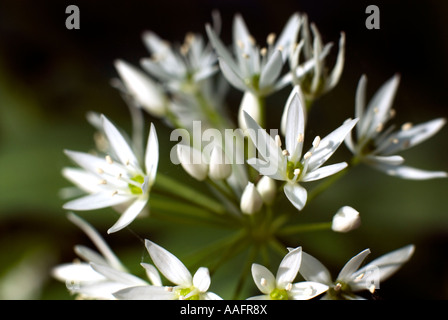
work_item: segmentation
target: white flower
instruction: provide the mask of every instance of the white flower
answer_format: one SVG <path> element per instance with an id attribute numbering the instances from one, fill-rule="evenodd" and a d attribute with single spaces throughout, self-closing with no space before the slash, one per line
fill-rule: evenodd
<path id="1" fill-rule="evenodd" d="M 356 229 L 360 225 L 361 221 L 359 216 L 359 212 L 351 207 L 347 206 L 343 206 L 345 207 L 340 208 L 333 218 L 332 223 L 332 230 L 338 232 L 347 232 Z"/>
<path id="2" fill-rule="evenodd" d="M 291 16 L 277 40 L 274 34 L 267 35 L 267 48 L 259 48 L 256 44 L 254 39 L 250 33 L 241 15 L 237 14 L 234 18 L 233 25 L 233 47 L 234 55 L 229 51 L 209 25 L 206 25 L 206 30 L 210 40 L 219 57 L 219 64 L 222 72 L 228 81 L 236 88 L 244 92 L 248 90 L 257 96 L 266 96 L 282 88 L 289 83 L 289 80 L 284 82 L 283 78 L 279 78 L 290 47 L 295 43 L 300 24 L 300 16 L 296 13 Z"/>
<path id="3" fill-rule="evenodd" d="M 285 256 L 281 262 L 275 277 L 267 268 L 256 263 L 252 264 L 252 275 L 255 283 L 263 295 L 255 296 L 248 299 L 249 300 L 307 300 L 315 297 L 329 289 L 327 285 L 316 282 L 309 281 L 293 283 L 296 277 L 300 267 L 302 258 L 302 251 L 301 246 L 297 248 L 292 250 Z"/>
<path id="4" fill-rule="evenodd" d="M 152 54 L 151 58 L 142 59 L 141 63 L 143 68 L 150 74 L 168 86 L 171 90 L 182 91 L 188 91 L 191 84 L 199 82 L 213 75 L 218 69 L 216 64 L 217 58 L 211 46 L 207 46 L 202 36 L 198 34 L 191 33 L 187 33 L 183 44 L 174 48 L 168 41 L 162 39 L 151 31 L 146 31 L 143 35 L 143 39 L 144 43 Z"/>
<path id="5" fill-rule="evenodd" d="M 63 168 L 63 175 L 69 180 L 89 194 L 80 198 L 65 203 L 63 207 L 69 210 L 90 210 L 121 205 L 127 207 L 116 223 L 109 229 L 108 233 L 119 231 L 131 223 L 142 211 L 148 202 L 150 190 L 155 181 L 159 156 L 157 135 L 153 123 L 151 125 L 144 162 L 145 170 L 140 166 L 139 161 L 121 133 L 106 117 L 102 116 L 103 130 L 113 154 L 102 157 L 80 152 L 66 150 L 65 154 L 82 168 Z"/>
<path id="6" fill-rule="evenodd" d="M 344 162 L 321 167 L 329 159 L 355 125 L 358 119 L 348 120 L 322 140 L 318 136 L 314 140 L 311 149 L 302 156 L 302 152 L 304 140 L 305 121 L 304 104 L 299 87 L 295 87 L 289 97 L 285 107 L 288 111 L 285 137 L 286 149 L 282 150 L 279 136 L 275 140 L 264 130 L 246 113 L 245 117 L 249 135 L 263 159 L 251 158 L 247 162 L 260 173 L 274 179 L 288 182 L 284 185 L 284 192 L 293 205 L 300 211 L 305 205 L 307 198 L 307 190 L 297 182 L 306 182 L 321 179 L 336 173 L 345 168 L 348 164 Z"/>
<path id="7" fill-rule="evenodd" d="M 209 165 L 205 157 L 201 151 L 197 149 L 187 145 L 177 144 L 177 155 L 180 163 L 186 172 L 192 177 L 199 181 L 203 181 L 207 178 L 209 167 Z"/>
<path id="8" fill-rule="evenodd" d="M 122 60 L 116 60 L 115 66 L 121 78 L 128 93 L 134 98 L 138 105 L 145 109 L 150 114 L 154 116 L 159 117 L 166 115 L 168 105 L 168 101 L 163 91 L 162 87 L 142 71 Z"/>
<path id="9" fill-rule="evenodd" d="M 208 269 L 203 267 L 199 268 L 193 276 L 179 259 L 165 249 L 146 239 L 145 245 L 154 263 L 160 272 L 170 281 L 177 286 L 160 287 L 154 286 L 138 286 L 125 289 L 118 291 L 113 295 L 119 299 L 134 300 L 221 300 L 220 296 L 208 291 L 211 281 Z"/>
<path id="10" fill-rule="evenodd" d="M 94 228 L 84 220 L 74 214 L 70 213 L 67 218 L 84 231 L 96 246 L 100 254 L 82 245 L 75 246 L 75 251 L 85 262 L 77 262 L 62 264 L 53 268 L 52 273 L 53 277 L 66 283 L 67 287 L 72 294 L 76 294 L 79 298 L 90 299 L 115 299 L 112 294 L 116 291 L 132 286 L 149 285 L 149 283 L 139 278 L 128 273 L 126 269 L 107 244 Z M 151 270 L 151 266 L 147 265 L 148 275 L 154 284 L 158 284 L 160 277 L 155 270 Z"/>
<path id="11" fill-rule="evenodd" d="M 399 82 L 399 76 L 395 75 L 381 86 L 365 108 L 367 78 L 363 75 L 359 82 L 356 94 L 355 116 L 360 119 L 356 129 L 356 140 L 349 134 L 345 141 L 347 146 L 356 157 L 359 160 L 389 175 L 395 176 L 406 179 L 413 179 L 418 180 L 436 178 L 443 178 L 448 176 L 446 172 L 438 171 L 426 171 L 403 165 L 404 158 L 396 154 L 396 153 L 410 148 L 426 140 L 434 135 L 443 127 L 446 122 L 444 118 L 439 118 L 420 124 L 414 126 L 410 123 L 406 123 L 401 126 L 401 130 L 393 131 L 396 128 L 392 125 L 386 129 L 386 123 L 395 115 L 395 111 L 391 109 L 393 101 Z"/>
<path id="12" fill-rule="evenodd" d="M 322 299 L 365 299 L 353 293 L 365 290 L 368 290 L 373 293 L 375 289 L 379 289 L 380 282 L 384 281 L 397 271 L 403 264 L 409 260 L 413 253 L 415 248 L 412 244 L 400 249 L 393 251 L 378 258 L 363 267 L 358 269 L 370 252 L 369 249 L 364 250 L 347 262 L 340 272 L 335 281 L 333 281 L 329 271 L 319 260 L 304 252 L 302 254 L 302 263 L 300 269 L 300 273 L 306 280 L 318 282 L 329 286 L 330 288 Z"/>
<path id="13" fill-rule="evenodd" d="M 315 24 L 311 23 L 312 38 L 310 34 L 310 29 L 307 16 L 303 14 L 301 32 L 302 40 L 292 51 L 290 55 L 290 66 L 293 84 L 301 86 L 306 99 L 310 100 L 315 99 L 334 88 L 340 79 L 344 66 L 345 44 L 345 33 L 341 32 L 339 43 L 339 49 L 335 64 L 330 74 L 325 64 L 325 59 L 328 55 L 333 44 L 331 43 L 323 45 L 322 38 Z M 299 66 L 299 56 L 302 51 L 305 62 Z"/>
<path id="14" fill-rule="evenodd" d="M 257 189 L 254 185 L 253 183 L 249 182 L 244 190 L 240 200 L 240 207 L 241 211 L 245 214 L 252 214 L 258 212 L 261 208 L 263 204 L 263 200 Z"/>
<path id="15" fill-rule="evenodd" d="M 246 124 L 244 117 L 244 113 L 248 113 L 258 124 L 261 120 L 261 110 L 259 102 L 256 96 L 250 91 L 246 91 L 243 96 L 239 107 L 238 116 L 238 122 L 239 128 L 243 129 L 243 130 L 247 129 Z"/>
<path id="16" fill-rule="evenodd" d="M 209 170 L 208 174 L 210 178 L 216 180 L 220 180 L 227 179 L 232 173 L 232 168 L 230 162 L 226 156 L 224 152 L 220 146 L 215 145 L 212 150 L 210 156 L 209 166 Z"/>

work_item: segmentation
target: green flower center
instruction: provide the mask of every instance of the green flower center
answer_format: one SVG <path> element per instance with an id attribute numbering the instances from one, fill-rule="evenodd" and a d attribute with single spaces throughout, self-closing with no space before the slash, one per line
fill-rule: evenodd
<path id="1" fill-rule="evenodd" d="M 142 194 L 143 192 L 141 187 L 129 183 L 128 186 L 132 194 L 137 195 Z M 131 180 L 138 183 L 139 184 L 143 184 L 144 180 L 144 178 L 142 175 L 138 175 L 130 179 Z"/>
<path id="2" fill-rule="evenodd" d="M 185 298 L 186 296 L 196 289 L 193 287 L 189 287 L 191 288 L 181 288 L 176 290 L 176 294 L 177 294 L 179 298 L 183 298 L 185 300 L 200 300 L 199 294 L 195 294 L 190 296 L 187 298 Z"/>
<path id="3" fill-rule="evenodd" d="M 296 163 L 295 163 L 288 161 L 287 164 L 286 173 L 289 180 L 291 180 L 294 178 L 295 172 L 298 169 L 300 171 L 298 176 L 299 178 L 302 173 L 303 169 L 303 166 L 301 162 L 300 161 Z"/>
<path id="4" fill-rule="evenodd" d="M 288 294 L 287 290 L 283 289 L 281 289 L 275 288 L 270 294 L 270 298 L 273 300 L 288 300 L 289 297 Z"/>
<path id="5" fill-rule="evenodd" d="M 344 296 L 350 295 L 352 294 L 351 289 L 349 285 L 343 282 L 337 282 L 335 285 L 330 287 L 328 291 L 328 294 L 333 298 L 331 299 L 341 300 L 345 300 L 345 298 Z"/>

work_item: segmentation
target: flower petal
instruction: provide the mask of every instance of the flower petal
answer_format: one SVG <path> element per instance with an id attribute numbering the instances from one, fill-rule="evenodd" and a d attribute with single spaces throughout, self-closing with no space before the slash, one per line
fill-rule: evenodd
<path id="1" fill-rule="evenodd" d="M 288 253 L 282 260 L 278 269 L 276 277 L 277 287 L 281 288 L 285 288 L 285 286 L 294 281 L 300 268 L 302 256 L 302 248 L 298 247 Z"/>
<path id="2" fill-rule="evenodd" d="M 283 63 L 282 54 L 280 50 L 276 50 L 269 58 L 260 75 L 259 85 L 260 91 L 264 88 L 268 87 L 273 84 L 280 74 L 283 67 Z"/>
<path id="3" fill-rule="evenodd" d="M 301 265 L 299 271 L 302 276 L 308 281 L 312 281 L 328 285 L 332 283 L 332 278 L 330 273 L 328 269 L 318 260 L 306 252 L 302 252 L 302 258 Z"/>
<path id="4" fill-rule="evenodd" d="M 345 162 L 340 162 L 342 163 L 338 163 L 322 167 L 319 168 L 313 171 L 307 173 L 301 180 L 301 181 L 305 182 L 318 180 L 327 177 L 336 173 L 346 168 L 349 165 Z"/>
<path id="5" fill-rule="evenodd" d="M 239 73 L 231 68 L 224 59 L 220 58 L 219 59 L 219 65 L 222 72 L 225 77 L 229 82 L 231 84 L 236 88 L 242 91 L 246 91 L 247 87 L 244 81 Z"/>
<path id="6" fill-rule="evenodd" d="M 370 249 L 366 249 L 361 252 L 349 260 L 341 270 L 337 278 L 337 280 L 348 283 L 352 278 L 353 273 L 354 274 L 365 259 L 370 253 Z"/>
<path id="7" fill-rule="evenodd" d="M 134 286 L 136 287 L 131 287 L 123 289 L 118 291 L 113 294 L 117 299 L 124 300 L 176 300 L 176 294 L 165 287 L 151 286 Z"/>
<path id="8" fill-rule="evenodd" d="M 145 162 L 145 168 L 147 173 L 149 177 L 150 185 L 154 182 L 158 166 L 159 158 L 159 145 L 156 131 L 153 123 L 151 123 L 149 136 L 146 149 Z"/>
<path id="9" fill-rule="evenodd" d="M 114 269 L 108 266 L 100 265 L 94 263 L 90 263 L 90 264 L 95 271 L 101 274 L 107 278 L 107 279 L 123 284 L 130 286 L 141 285 L 147 285 L 147 282 L 131 274 Z"/>
<path id="10" fill-rule="evenodd" d="M 145 240 L 145 245 L 154 263 L 158 269 L 168 280 L 177 285 L 184 286 L 188 286 L 188 287 L 192 285 L 192 278 L 191 274 L 182 262 L 176 257 L 165 249 L 154 243 L 148 240 Z"/>
<path id="11" fill-rule="evenodd" d="M 289 97 L 285 107 L 286 115 L 285 142 L 286 148 L 290 153 L 290 161 L 296 163 L 301 156 L 302 152 L 303 142 L 305 126 L 305 105 L 303 95 L 299 86 L 295 86 Z"/>
<path id="12" fill-rule="evenodd" d="M 152 264 L 144 263 L 139 264 L 146 270 L 146 274 L 151 283 L 155 286 L 162 286 L 162 281 L 160 276 L 156 268 Z"/>
<path id="13" fill-rule="evenodd" d="M 138 198 L 127 208 L 125 212 L 121 214 L 120 218 L 117 221 L 111 228 L 107 230 L 107 233 L 113 233 L 118 231 L 124 228 L 130 224 L 138 215 L 143 209 L 147 203 L 148 202 L 148 198 L 147 196 L 142 198 Z"/>
<path id="14" fill-rule="evenodd" d="M 207 292 L 211 282 L 210 276 L 208 268 L 202 267 L 200 267 L 196 272 L 193 277 L 193 285 L 201 292 Z"/>
<path id="15" fill-rule="evenodd" d="M 117 156 L 123 165 L 127 165 L 129 164 L 141 171 L 138 161 L 129 145 L 125 139 L 115 126 L 103 115 L 102 116 L 103 124 L 103 128 L 106 135 L 111 146 L 115 152 Z"/>
<path id="16" fill-rule="evenodd" d="M 276 280 L 273 274 L 265 267 L 261 265 L 254 263 L 253 263 L 251 268 L 254 281 L 260 291 L 265 294 L 269 295 L 276 287 Z"/>
<path id="17" fill-rule="evenodd" d="M 329 289 L 329 286 L 318 282 L 306 281 L 304 282 L 294 283 L 290 292 L 290 298 L 293 300 L 308 300 L 313 298 L 323 293 Z"/>
<path id="18" fill-rule="evenodd" d="M 63 205 L 63 209 L 81 211 L 99 209 L 117 205 L 122 204 L 132 199 L 134 197 L 128 195 L 116 194 L 115 195 L 111 192 L 103 192 L 85 196 L 68 202 Z"/>
<path id="19" fill-rule="evenodd" d="M 302 210 L 306 203 L 307 199 L 307 190 L 298 184 L 296 183 L 287 183 L 284 187 L 284 192 L 287 197 L 290 201 L 298 210 Z"/>
<path id="20" fill-rule="evenodd" d="M 448 177 L 448 173 L 443 171 L 428 171 L 415 168 L 407 166 L 397 166 L 391 165 L 374 163 L 372 166 L 377 169 L 384 172 L 389 175 L 397 177 L 404 179 L 417 180 L 424 180 L 438 178 L 444 178 Z"/>

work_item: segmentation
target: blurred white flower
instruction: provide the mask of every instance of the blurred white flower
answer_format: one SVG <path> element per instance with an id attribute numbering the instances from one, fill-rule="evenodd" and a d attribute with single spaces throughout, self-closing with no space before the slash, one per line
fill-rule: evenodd
<path id="1" fill-rule="evenodd" d="M 329 289 L 323 299 L 336 299 L 361 300 L 365 298 L 354 294 L 358 291 L 368 290 L 373 293 L 377 289 L 379 289 L 380 283 L 384 281 L 394 274 L 402 265 L 410 259 L 415 249 L 414 245 L 409 245 L 400 249 L 393 251 L 378 258 L 363 267 L 358 269 L 365 259 L 370 253 L 369 249 L 364 250 L 347 262 L 340 272 L 335 281 L 333 281 L 330 272 L 322 263 L 312 256 L 304 252 L 302 254 L 302 261 L 299 273 L 308 281 L 315 281 L 329 286 Z"/>
<path id="2" fill-rule="evenodd" d="M 73 168 L 63 168 L 63 175 L 81 189 L 89 194 L 80 198 L 65 203 L 63 207 L 68 210 L 90 210 L 121 205 L 126 207 L 117 222 L 109 229 L 108 233 L 119 231 L 131 223 L 142 211 L 148 202 L 150 190 L 155 181 L 159 156 L 157 135 L 153 123 L 151 126 L 144 159 L 145 171 L 141 166 L 137 158 L 126 140 L 116 127 L 104 116 L 101 116 L 103 130 L 113 154 L 105 156 L 105 158 L 81 152 L 66 150 L 65 154 L 83 169 Z"/>
<path id="3" fill-rule="evenodd" d="M 361 161 L 389 175 L 407 179 L 419 180 L 437 178 L 444 178 L 448 176 L 447 172 L 437 171 L 426 171 L 403 165 L 405 159 L 395 153 L 408 149 L 428 139 L 434 135 L 443 127 L 446 122 L 445 118 L 439 118 L 417 125 L 406 123 L 401 126 L 401 130 L 394 131 L 395 126 L 393 125 L 386 129 L 386 123 L 395 115 L 395 111 L 391 108 L 399 82 L 399 76 L 395 75 L 381 86 L 365 108 L 367 79 L 366 76 L 362 76 L 359 82 L 356 94 L 355 115 L 360 119 L 356 129 L 356 140 L 349 134 L 345 141 L 347 146 L 355 156 L 357 160 Z"/>
<path id="4" fill-rule="evenodd" d="M 349 206 L 345 206 L 340 208 L 333 218 L 332 223 L 332 230 L 338 232 L 347 232 L 355 229 L 359 226 L 361 222 L 360 217 L 358 211 Z"/>
<path id="5" fill-rule="evenodd" d="M 249 181 L 241 197 L 240 202 L 240 208 L 243 214 L 253 214 L 259 211 L 261 208 L 263 204 L 263 199 L 262 199 L 260 194 L 254 184 L 250 182 Z"/>
<path id="6" fill-rule="evenodd" d="M 219 65 L 222 72 L 231 85 L 244 92 L 251 91 L 254 95 L 259 97 L 268 95 L 286 86 L 289 82 L 280 77 L 282 69 L 289 53 L 289 48 L 295 43 L 300 25 L 300 18 L 299 14 L 295 13 L 290 18 L 278 38 L 272 33 L 267 36 L 267 47 L 260 49 L 255 42 L 240 14 L 235 15 L 233 22 L 233 52 L 229 51 L 210 25 L 206 25 L 206 30 L 210 40 L 219 58 Z"/>
<path id="7" fill-rule="evenodd" d="M 286 149 L 282 151 L 280 137 L 274 139 L 247 114 L 245 114 L 248 133 L 262 158 L 251 158 L 247 162 L 261 174 L 276 180 L 286 181 L 284 191 L 287 197 L 298 210 L 302 210 L 306 203 L 308 191 L 297 182 L 305 182 L 318 180 L 337 173 L 346 167 L 347 163 L 343 162 L 322 167 L 325 162 L 329 159 L 355 125 L 358 120 L 348 120 L 341 126 L 321 140 L 320 137 L 316 137 L 309 151 L 302 156 L 302 152 L 304 140 L 305 120 L 304 102 L 299 87 L 295 87 L 289 97 L 285 107 L 288 111 L 285 137 Z"/>
<path id="8" fill-rule="evenodd" d="M 127 288 L 114 293 L 115 298 L 126 300 L 221 300 L 221 298 L 215 294 L 208 291 L 211 281 L 208 269 L 203 267 L 199 268 L 193 276 L 179 259 L 165 249 L 146 239 L 145 245 L 155 265 L 158 269 L 168 280 L 172 282 L 176 286 L 139 286 Z"/>
<path id="9" fill-rule="evenodd" d="M 128 273 L 126 269 L 101 236 L 93 227 L 81 218 L 71 213 L 68 216 L 69 220 L 78 226 L 92 241 L 100 252 L 100 254 L 89 248 L 81 245 L 75 246 L 75 252 L 84 262 L 79 261 L 58 265 L 52 269 L 52 275 L 57 279 L 65 282 L 69 291 L 74 294 L 83 299 L 115 299 L 113 293 L 121 289 L 131 286 L 150 285 L 146 281 Z M 156 285 L 160 283 L 160 278 L 153 266 L 148 265 L 146 269 L 148 270 L 147 274 L 151 281 Z"/>
<path id="10" fill-rule="evenodd" d="M 252 264 L 252 274 L 254 281 L 258 288 L 264 295 L 261 295 L 248 298 L 248 300 L 309 300 L 319 295 L 329 289 L 327 285 L 316 282 L 309 281 L 293 283 L 298 273 L 301 264 L 302 256 L 302 248 L 299 247 L 292 250 L 282 259 L 275 277 L 267 268 L 256 263 Z"/>

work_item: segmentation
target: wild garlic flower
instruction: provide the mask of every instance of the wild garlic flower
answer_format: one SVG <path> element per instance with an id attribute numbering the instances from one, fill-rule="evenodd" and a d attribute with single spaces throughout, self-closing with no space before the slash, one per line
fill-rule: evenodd
<path id="1" fill-rule="evenodd" d="M 394 132 L 395 126 L 386 127 L 387 122 L 396 114 L 392 105 L 400 79 L 398 75 L 394 76 L 381 86 L 365 108 L 367 78 L 363 75 L 359 81 L 356 94 L 355 111 L 355 116 L 360 119 L 356 129 L 356 140 L 349 134 L 345 141 L 347 146 L 355 156 L 355 159 L 364 163 L 389 175 L 399 177 L 405 179 L 412 179 L 419 180 L 437 178 L 443 178 L 448 176 L 446 172 L 438 171 L 428 171 L 402 165 L 405 160 L 402 156 L 396 155 L 396 153 L 410 148 L 428 139 L 437 133 L 446 123 L 446 119 L 440 118 L 416 125 L 410 123 L 406 123 L 402 125 L 400 130 Z"/>
<path id="2" fill-rule="evenodd" d="M 315 24 L 311 23 L 312 38 L 311 35 L 307 15 L 302 15 L 301 40 L 298 45 L 291 48 L 291 53 L 289 56 L 289 61 L 291 72 L 291 82 L 295 85 L 300 85 L 307 101 L 315 99 L 334 88 L 338 83 L 342 73 L 344 65 L 345 45 L 345 33 L 341 32 L 339 43 L 339 49 L 335 64 L 330 74 L 326 65 L 326 59 L 334 43 L 323 44 L 321 36 Z M 302 52 L 304 60 L 302 64 L 299 64 L 299 57 Z"/>
<path id="3" fill-rule="evenodd" d="M 211 46 L 207 44 L 204 38 L 199 34 L 191 33 L 187 33 L 183 45 L 174 46 L 167 41 L 162 39 L 152 31 L 146 31 L 143 35 L 143 39 L 144 43 L 153 56 L 142 59 L 141 64 L 144 69 L 150 74 L 168 87 L 170 90 L 188 92 L 195 90 L 194 85 L 218 72 L 217 59 L 216 55 Z M 220 18 L 215 15 L 214 18 Z"/>
<path id="4" fill-rule="evenodd" d="M 304 141 L 305 119 L 303 98 L 299 87 L 295 87 L 289 97 L 285 107 L 288 111 L 285 137 L 286 147 L 283 151 L 279 135 L 274 139 L 246 113 L 246 122 L 248 129 L 248 133 L 262 158 L 251 158 L 247 162 L 261 174 L 276 180 L 285 181 L 284 190 L 285 194 L 290 201 L 298 210 L 302 210 L 307 200 L 307 190 L 298 183 L 318 180 L 334 174 L 344 169 L 348 164 L 344 162 L 321 167 L 337 149 L 358 120 L 347 120 L 344 124 L 322 139 L 318 136 L 314 139 L 311 149 L 302 156 L 302 152 Z"/>
<path id="5" fill-rule="evenodd" d="M 353 208 L 349 206 L 344 206 L 339 209 L 337 213 L 333 216 L 332 223 L 332 230 L 336 232 L 348 232 L 355 229 L 359 227 L 361 223 L 359 212 Z"/>
<path id="6" fill-rule="evenodd" d="M 365 298 L 355 294 L 357 292 L 368 290 L 372 293 L 377 289 L 379 289 L 380 283 L 384 281 L 394 274 L 402 265 L 410 259 L 415 249 L 414 245 L 409 245 L 386 254 L 374 260 L 360 269 L 358 269 L 365 259 L 370 253 L 369 249 L 364 250 L 347 262 L 340 272 L 335 281 L 333 281 L 330 272 L 322 263 L 312 256 L 304 252 L 302 254 L 302 262 L 299 273 L 308 281 L 315 281 L 330 287 L 323 299 L 334 299 L 361 300 Z"/>
<path id="7" fill-rule="evenodd" d="M 267 38 L 267 47 L 259 48 L 240 14 L 235 15 L 233 23 L 233 52 L 229 51 L 213 30 L 210 25 L 206 25 L 206 30 L 210 40 L 218 55 L 220 68 L 223 74 L 232 86 L 243 92 L 249 91 L 258 97 L 266 96 L 280 89 L 289 84 L 289 81 L 284 81 L 280 76 L 289 51 L 289 47 L 295 43 L 300 24 L 300 16 L 296 13 L 291 16 L 277 40 L 274 33 L 269 34 Z"/>
<path id="8" fill-rule="evenodd" d="M 115 298 L 126 300 L 221 300 L 220 296 L 208 291 L 211 281 L 208 269 L 203 267 L 199 268 L 193 277 L 182 262 L 174 255 L 158 245 L 146 239 L 145 245 L 155 265 L 158 269 L 168 280 L 172 282 L 176 286 L 139 286 L 127 288 L 119 291 L 114 294 Z"/>
<path id="9" fill-rule="evenodd" d="M 89 248 L 81 245 L 75 246 L 75 252 L 84 262 L 78 261 L 62 264 L 57 266 L 52 269 L 52 274 L 54 278 L 65 282 L 69 291 L 74 294 L 83 299 L 115 299 L 112 293 L 130 286 L 150 285 L 147 281 L 128 273 L 126 269 L 101 236 L 91 225 L 81 218 L 71 213 L 68 216 L 69 220 L 78 226 L 92 241 L 100 252 L 100 254 Z M 160 278 L 157 271 L 148 266 L 148 276 L 157 284 Z"/>
<path id="10" fill-rule="evenodd" d="M 75 151 L 65 150 L 65 154 L 82 168 L 63 168 L 63 175 L 82 190 L 89 194 L 64 204 L 63 209 L 79 211 L 91 210 L 109 207 L 123 206 L 126 208 L 117 221 L 108 231 L 108 233 L 119 231 L 131 223 L 142 211 L 148 202 L 150 190 L 155 181 L 159 156 L 157 135 L 153 123 L 151 125 L 144 162 L 145 169 L 142 168 L 138 159 L 126 140 L 117 128 L 103 115 L 101 119 L 104 132 L 112 153 L 103 157 Z"/>
<path id="11" fill-rule="evenodd" d="M 298 247 L 290 251 L 282 260 L 279 266 L 276 276 L 275 276 L 265 267 L 256 263 L 252 264 L 252 275 L 255 283 L 263 295 L 255 296 L 248 299 L 249 300 L 309 300 L 319 295 L 329 289 L 327 285 L 316 282 L 309 281 L 293 283 L 298 273 L 301 264 L 302 256 L 302 248 Z"/>

